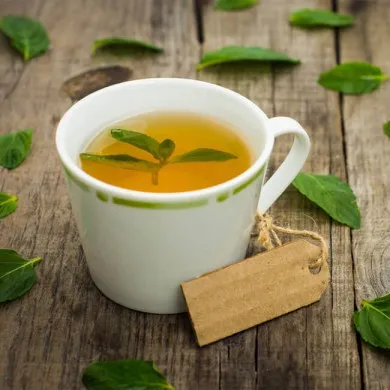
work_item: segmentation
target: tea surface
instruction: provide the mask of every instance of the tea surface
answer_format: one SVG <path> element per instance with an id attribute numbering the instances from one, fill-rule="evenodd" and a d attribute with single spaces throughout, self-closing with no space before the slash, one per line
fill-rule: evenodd
<path id="1" fill-rule="evenodd" d="M 102 164 L 98 162 L 86 160 L 81 161 L 82 169 L 90 175 L 102 181 L 115 186 L 133 190 L 148 192 L 180 192 L 197 190 L 217 185 L 233 178 L 240 174 L 250 167 L 252 160 L 251 154 L 245 143 L 235 131 L 225 124 L 208 117 L 187 113 L 153 112 L 129 118 L 123 121 L 115 123 L 102 131 L 87 147 L 85 152 L 104 155 L 127 154 L 140 159 L 156 162 L 149 153 L 129 144 L 117 140 L 111 137 L 110 129 L 117 128 L 135 131 L 146 134 L 160 142 L 166 139 L 172 139 L 176 145 L 172 158 L 198 148 L 205 148 L 214 149 L 235 155 L 237 158 L 224 161 L 190 162 L 165 165 L 159 172 L 158 184 L 153 184 L 150 172 L 125 169 Z"/>

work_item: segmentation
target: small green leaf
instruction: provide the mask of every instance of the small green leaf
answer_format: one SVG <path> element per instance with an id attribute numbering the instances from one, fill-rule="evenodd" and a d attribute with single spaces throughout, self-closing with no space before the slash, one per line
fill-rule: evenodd
<path id="1" fill-rule="evenodd" d="M 4 16 L 0 21 L 0 30 L 9 38 L 11 45 L 21 53 L 25 61 L 37 56 L 47 51 L 50 45 L 50 41 L 45 28 L 40 22 L 26 17 L 8 15 L 10 16 Z"/>
<path id="2" fill-rule="evenodd" d="M 197 71 L 207 67 L 219 64 L 230 63 L 241 61 L 252 61 L 281 64 L 299 64 L 301 60 L 289 57 L 285 53 L 276 52 L 266 48 L 258 47 L 232 46 L 226 46 L 216 51 L 205 53 L 197 67 Z"/>
<path id="3" fill-rule="evenodd" d="M 146 160 L 139 159 L 126 154 L 112 155 L 98 155 L 94 154 L 82 153 L 79 157 L 84 160 L 95 161 L 93 162 L 101 163 L 119 168 L 133 170 L 137 170 L 141 171 L 152 172 L 156 170 L 160 165 L 153 163 Z"/>
<path id="4" fill-rule="evenodd" d="M 10 194 L 0 192 L 0 219 L 1 219 L 11 214 L 17 209 L 18 203 L 18 197 Z"/>
<path id="5" fill-rule="evenodd" d="M 163 161 L 165 161 L 171 156 L 175 149 L 175 144 L 173 140 L 169 139 L 165 139 L 161 144 L 160 142 L 158 153 L 161 157 Z"/>
<path id="6" fill-rule="evenodd" d="M 238 158 L 233 154 L 213 149 L 203 148 L 199 148 L 178 156 L 176 156 L 169 162 L 174 163 L 180 163 L 203 162 L 219 162 Z"/>
<path id="7" fill-rule="evenodd" d="M 87 390 L 176 390 L 169 383 L 165 377 L 161 374 L 152 362 L 140 360 L 115 360 L 113 361 L 98 361 L 93 363 L 86 368 L 83 374 L 83 383 Z"/>
<path id="8" fill-rule="evenodd" d="M 129 130 L 119 129 L 111 129 L 111 136 L 117 140 L 123 142 L 127 143 L 145 151 L 153 155 L 156 159 L 160 160 L 161 158 L 159 154 L 160 143 L 153 138 L 145 134 Z"/>
<path id="9" fill-rule="evenodd" d="M 313 9 L 305 8 L 296 11 L 291 14 L 289 20 L 292 25 L 304 28 L 327 27 L 342 27 L 349 26 L 354 24 L 354 19 L 352 16 L 321 9 Z"/>
<path id="10" fill-rule="evenodd" d="M 362 300 L 362 309 L 354 313 L 354 321 L 356 329 L 360 334 L 364 341 L 376 347 L 390 349 L 390 294 L 370 301 Z"/>
<path id="11" fill-rule="evenodd" d="M 9 169 L 13 169 L 19 166 L 24 160 L 30 149 L 31 144 L 32 140 L 32 129 L 25 129 L 0 135 L 0 164 L 4 167 Z"/>
<path id="12" fill-rule="evenodd" d="M 36 274 L 34 266 L 37 262 L 41 261 L 41 258 L 36 258 L 29 260 L 24 259 L 15 251 L 7 249 L 0 249 L 0 303 L 18 298 L 22 296 L 30 290 L 36 282 Z"/>
<path id="13" fill-rule="evenodd" d="M 305 196 L 320 207 L 334 219 L 339 222 L 356 229 L 360 227 L 360 213 L 355 196 L 348 184 L 341 181 L 336 177 L 332 175 L 321 175 L 307 174 L 302 172 L 297 175 L 292 184 Z"/>
<path id="14" fill-rule="evenodd" d="M 384 74 L 380 68 L 364 62 L 349 62 L 337 66 L 321 74 L 318 80 L 318 83 L 325 88 L 348 94 L 362 94 L 371 92 L 377 89 L 380 85 L 382 81 L 386 80 L 388 76 Z"/>
<path id="15" fill-rule="evenodd" d="M 390 121 L 389 121 L 385 123 L 384 124 L 383 126 L 384 134 L 390 137 Z"/>
<path id="16" fill-rule="evenodd" d="M 249 8 L 254 6 L 258 4 L 260 0 L 217 0 L 214 6 L 214 9 L 219 10 L 227 11 L 231 11 Z"/>
<path id="17" fill-rule="evenodd" d="M 119 49 L 130 53 L 142 50 L 145 50 L 157 53 L 163 52 L 163 49 L 151 43 L 139 40 L 129 38 L 121 37 L 108 37 L 101 39 L 95 40 L 95 41 L 92 47 L 92 54 L 96 54 L 97 50 L 112 50 Z"/>

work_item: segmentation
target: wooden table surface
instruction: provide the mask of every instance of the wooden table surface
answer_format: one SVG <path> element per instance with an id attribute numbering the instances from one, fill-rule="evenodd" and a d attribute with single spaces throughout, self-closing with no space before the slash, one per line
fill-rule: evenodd
<path id="1" fill-rule="evenodd" d="M 0 130 L 4 132 L 29 127 L 35 129 L 31 155 L 14 171 L 0 170 L 0 190 L 18 195 L 20 199 L 18 211 L 1 221 L 0 247 L 15 249 L 27 257 L 41 256 L 45 259 L 37 268 L 39 282 L 26 297 L 0 307 L 0 390 L 63 390 L 82 389 L 81 373 L 88 364 L 97 359 L 138 358 L 154 360 L 177 389 L 201 390 L 304 389 L 390 389 L 390 355 L 366 346 L 355 333 L 351 320 L 353 312 L 363 298 L 372 298 L 390 292 L 390 141 L 383 133 L 381 124 L 390 119 L 390 83 L 385 83 L 374 93 L 361 96 L 341 96 L 316 85 L 318 75 L 341 61 L 364 60 L 380 66 L 390 74 L 390 0 L 262 0 L 259 6 L 243 12 L 215 12 L 209 3 L 205 5 L 205 44 L 200 46 L 196 38 L 192 1 L 184 0 L 0 0 L 0 15 L 23 14 L 40 19 L 48 29 L 53 47 L 47 54 L 26 63 L 0 38 Z M 64 179 L 54 145 L 55 128 L 59 117 L 73 104 L 61 89 L 63 82 L 73 75 L 98 66 L 115 64 L 132 67 L 132 79 L 151 77 L 186 77 L 214 82 L 239 92 L 260 105 L 269 116 L 290 116 L 302 123 L 312 137 L 312 151 L 304 170 L 315 173 L 334 174 L 348 181 L 356 193 L 362 212 L 362 227 L 358 231 L 339 225 L 291 187 L 272 208 L 272 214 L 281 225 L 320 231 L 331 247 L 331 286 L 320 302 L 206 347 L 198 349 L 187 315 L 158 316 L 131 311 L 112 303 L 95 288 L 88 274 L 66 191 Z M 204 51 L 229 44 L 258 45 L 285 52 L 302 60 L 302 64 L 291 69 L 260 73 L 254 66 L 243 66 L 239 69 L 216 68 L 196 73 L 195 66 Z M 114 35 L 136 36 L 164 46 L 165 55 L 142 58 L 90 57 L 90 46 L 95 38 Z M 351 12 L 357 19 L 356 26 L 342 31 L 324 30 L 308 31 L 290 27 L 287 21 L 290 11 L 306 6 Z M 271 165 L 272 170 L 282 161 L 289 147 L 289 138 L 277 141 Z"/>

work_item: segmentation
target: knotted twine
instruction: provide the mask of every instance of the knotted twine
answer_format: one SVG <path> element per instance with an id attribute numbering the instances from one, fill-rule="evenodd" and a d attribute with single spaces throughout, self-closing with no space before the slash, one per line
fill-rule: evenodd
<path id="1" fill-rule="evenodd" d="M 328 247 L 323 237 L 316 232 L 305 230 L 296 230 L 275 225 L 272 218 L 269 214 L 257 214 L 257 225 L 259 230 L 258 237 L 258 241 L 264 248 L 268 250 L 272 249 L 276 246 L 282 246 L 282 243 L 277 233 L 285 234 L 289 235 L 307 237 L 319 242 L 321 251 L 319 258 L 313 263 L 309 264 L 309 268 L 312 270 L 316 269 L 320 269 L 323 264 L 328 261 Z"/>

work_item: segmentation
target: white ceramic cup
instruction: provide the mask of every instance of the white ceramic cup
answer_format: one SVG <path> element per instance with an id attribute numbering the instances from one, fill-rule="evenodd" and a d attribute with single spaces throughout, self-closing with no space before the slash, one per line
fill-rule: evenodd
<path id="1" fill-rule="evenodd" d="M 213 84 L 187 79 L 161 78 L 131 81 L 114 85 L 95 92 L 76 103 L 68 110 L 59 123 L 56 136 L 56 145 L 66 174 L 68 189 L 74 214 L 85 253 L 90 273 L 96 285 L 107 297 L 120 304 L 135 310 L 154 313 L 175 313 L 186 310 L 180 287 L 181 283 L 242 259 L 245 255 L 256 212 L 264 213 L 270 207 L 297 175 L 306 160 L 310 146 L 309 137 L 302 127 L 293 119 L 282 117 L 269 119 L 262 110 L 248 99 L 232 91 Z M 117 121 L 151 111 L 181 111 L 210 116 L 235 128 L 254 153 L 254 160 L 250 168 L 238 176 L 219 185 L 196 191 L 177 193 L 146 193 L 119 188 L 100 181 L 90 176 L 80 168 L 79 155 L 90 141 L 104 128 Z M 291 133 L 296 136 L 290 152 L 275 174 L 263 185 L 265 170 L 273 148 L 275 136 Z"/>

